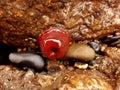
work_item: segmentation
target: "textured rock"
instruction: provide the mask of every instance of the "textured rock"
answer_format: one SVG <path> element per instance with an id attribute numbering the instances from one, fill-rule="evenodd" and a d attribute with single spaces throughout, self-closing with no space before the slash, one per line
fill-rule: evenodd
<path id="1" fill-rule="evenodd" d="M 52 26 L 61 28 L 69 32 L 72 38 L 79 41 L 84 40 L 96 39 L 112 34 L 116 32 L 120 32 L 119 27 L 120 29 L 120 14 L 119 12 L 120 8 L 120 4 L 119 0 L 102 0 L 98 1 L 92 0 L 87 1 L 73 0 L 46 0 L 43 1 L 39 0 L 23 0 L 21 3 L 21 0 L 2 0 L 0 3 L 0 41 L 1 41 L 10 45 L 20 47 L 29 47 L 36 48 L 37 44 L 36 43 L 36 39 L 38 36 L 38 34 L 50 27 Z"/>

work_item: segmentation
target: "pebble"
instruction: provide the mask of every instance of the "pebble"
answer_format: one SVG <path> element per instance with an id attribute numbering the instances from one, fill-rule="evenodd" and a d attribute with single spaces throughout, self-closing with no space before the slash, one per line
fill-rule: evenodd
<path id="1" fill-rule="evenodd" d="M 109 37 L 104 40 L 102 41 L 107 44 L 111 44 L 115 42 L 120 39 L 120 36 L 111 36 L 113 37 Z"/>
<path id="2" fill-rule="evenodd" d="M 16 52 L 14 53 L 10 53 L 9 55 L 9 59 L 12 63 L 27 67 L 31 67 L 36 69 L 39 70 L 43 69 L 45 64 L 44 59 L 39 55 L 34 53 L 24 52 Z"/>
<path id="3" fill-rule="evenodd" d="M 65 57 L 70 58 L 76 59 L 84 61 L 91 61 L 95 58 L 95 54 L 96 55 L 94 50 L 89 46 L 84 44 L 74 43 L 75 44 L 71 44 L 69 47 Z"/>
<path id="4" fill-rule="evenodd" d="M 84 63 L 84 64 L 79 62 L 75 62 L 74 68 L 75 67 L 79 69 L 87 69 L 88 68 L 88 64 Z"/>
<path id="5" fill-rule="evenodd" d="M 95 52 L 99 52 L 101 48 L 101 45 L 100 47 L 99 43 L 94 42 L 90 42 L 89 45 L 93 48 Z"/>

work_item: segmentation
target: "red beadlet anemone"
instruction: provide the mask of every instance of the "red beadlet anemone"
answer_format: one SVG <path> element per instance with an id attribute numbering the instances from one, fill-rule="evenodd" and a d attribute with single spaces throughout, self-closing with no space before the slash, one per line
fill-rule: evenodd
<path id="1" fill-rule="evenodd" d="M 40 47 L 43 54 L 44 55 L 48 58 L 51 59 L 55 59 L 62 58 L 65 54 L 67 51 L 70 41 L 70 37 L 68 33 L 64 30 L 54 27 L 52 27 L 44 31 L 40 34 L 39 35 L 37 40 L 38 44 Z"/>

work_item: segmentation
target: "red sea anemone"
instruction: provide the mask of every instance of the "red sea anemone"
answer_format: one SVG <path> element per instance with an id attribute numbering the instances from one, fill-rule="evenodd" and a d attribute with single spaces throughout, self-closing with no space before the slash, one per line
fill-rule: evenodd
<path id="1" fill-rule="evenodd" d="M 40 34 L 39 35 L 37 40 L 39 47 L 40 45 L 41 50 L 46 57 L 50 59 L 54 59 L 61 58 L 64 56 L 67 51 L 69 45 L 70 39 L 70 38 L 69 34 L 65 31 L 61 29 L 53 27 L 51 28 L 50 28 L 44 31 Z"/>

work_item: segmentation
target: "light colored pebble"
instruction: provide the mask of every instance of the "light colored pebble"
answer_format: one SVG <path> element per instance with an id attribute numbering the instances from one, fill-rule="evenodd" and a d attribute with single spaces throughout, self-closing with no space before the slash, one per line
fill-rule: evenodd
<path id="1" fill-rule="evenodd" d="M 16 64 L 25 64 L 27 68 L 28 65 L 28 67 L 32 67 L 36 69 L 42 69 L 44 67 L 45 63 L 42 57 L 39 55 L 33 53 L 23 52 L 24 53 L 20 52 L 16 52 L 14 53 L 10 53 L 9 58 L 10 61 Z"/>
<path id="2" fill-rule="evenodd" d="M 104 52 L 104 51 L 107 47 L 107 45 L 106 44 L 102 44 L 101 47 L 101 51 Z"/>
<path id="3" fill-rule="evenodd" d="M 75 67 L 81 69 L 86 69 L 88 66 L 88 64 L 83 64 L 79 62 L 75 62 L 74 68 Z"/>
<path id="4" fill-rule="evenodd" d="M 74 43 L 76 44 L 72 44 L 70 45 L 66 54 L 66 57 L 80 60 L 85 61 L 90 61 L 94 59 L 95 57 L 95 51 L 89 46 L 84 44 Z"/>

